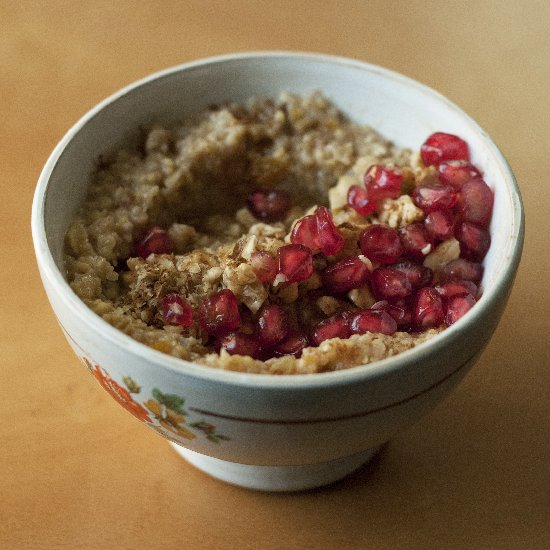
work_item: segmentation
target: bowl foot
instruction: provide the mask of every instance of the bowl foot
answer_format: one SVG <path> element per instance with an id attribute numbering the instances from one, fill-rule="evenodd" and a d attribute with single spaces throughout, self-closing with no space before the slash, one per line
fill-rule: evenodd
<path id="1" fill-rule="evenodd" d="M 288 466 L 259 466 L 242 464 L 219 459 L 204 455 L 170 442 L 176 451 L 192 465 L 213 477 L 228 483 L 251 489 L 267 491 L 297 491 L 311 489 L 332 483 L 348 475 L 373 458 L 380 447 L 375 447 L 354 455 L 322 463 Z"/>

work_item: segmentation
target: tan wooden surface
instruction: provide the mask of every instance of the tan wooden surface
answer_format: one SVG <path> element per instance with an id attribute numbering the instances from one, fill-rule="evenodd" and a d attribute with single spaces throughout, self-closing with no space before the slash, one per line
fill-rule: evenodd
<path id="1" fill-rule="evenodd" d="M 189 548 L 194 549 L 363 548 L 386 549 L 417 548 L 550 549 L 550 359 L 548 354 L 550 249 L 548 236 L 550 200 L 549 165 L 550 10 L 546 1 L 503 2 L 271 1 L 184 1 L 28 2 L 0 0 L 0 97 L 1 273 L 0 549 L 39 548 Z M 52 315 L 35 268 L 29 225 L 31 199 L 38 173 L 55 144 L 77 118 L 104 97 L 137 78 L 178 63 L 214 54 L 258 49 L 296 49 L 348 55 L 392 68 L 422 81 L 449 96 L 480 122 L 499 144 L 517 175 L 526 206 L 527 234 L 523 262 L 506 312 L 485 354 L 457 391 L 431 414 L 406 433 L 396 437 L 374 463 L 329 488 L 299 494 L 277 495 L 251 492 L 213 481 L 181 460 L 158 435 L 140 425 L 96 384 L 70 351 Z"/>

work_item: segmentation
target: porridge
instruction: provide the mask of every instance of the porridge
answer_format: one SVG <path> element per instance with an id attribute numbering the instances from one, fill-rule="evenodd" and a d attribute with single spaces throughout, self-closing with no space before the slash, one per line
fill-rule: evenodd
<path id="1" fill-rule="evenodd" d="M 383 359 L 421 344 L 460 318 L 478 300 L 483 258 L 491 242 L 488 228 L 494 195 L 470 161 L 467 144 L 459 137 L 439 132 L 429 136 L 418 154 L 396 147 L 370 128 L 352 123 L 319 93 L 301 97 L 286 93 L 275 99 L 254 99 L 247 104 L 215 106 L 171 129 L 158 126 L 148 129 L 138 150 L 121 150 L 100 160 L 86 199 L 65 237 L 65 263 L 68 281 L 77 295 L 104 320 L 133 338 L 161 352 L 210 367 L 249 372 L 279 374 L 313 373 L 347 368 Z"/>

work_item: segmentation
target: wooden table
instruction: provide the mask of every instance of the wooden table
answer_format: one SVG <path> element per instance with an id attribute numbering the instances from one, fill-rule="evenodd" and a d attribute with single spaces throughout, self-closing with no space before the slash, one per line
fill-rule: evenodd
<path id="1" fill-rule="evenodd" d="M 0 0 L 0 121 L 2 256 L 1 260 L 2 364 L 0 418 L 0 549 L 39 548 L 189 548 L 194 549 L 365 548 L 550 549 L 550 362 L 547 337 L 550 331 L 549 164 L 550 9 L 547 2 L 444 2 L 330 1 L 30 2 Z M 38 174 L 51 150 L 71 124 L 98 101 L 128 83 L 155 70 L 207 55 L 258 49 L 312 50 L 356 57 L 400 71 L 443 92 L 470 113 L 498 142 L 516 174 L 523 194 L 527 216 L 527 235 L 522 265 L 504 317 L 484 355 L 455 393 L 429 416 L 391 442 L 375 462 L 332 487 L 300 494 L 261 494 L 213 481 L 180 459 L 159 436 L 138 424 L 89 377 L 67 346 L 47 303 L 35 265 L 29 225 L 31 199 Z"/>

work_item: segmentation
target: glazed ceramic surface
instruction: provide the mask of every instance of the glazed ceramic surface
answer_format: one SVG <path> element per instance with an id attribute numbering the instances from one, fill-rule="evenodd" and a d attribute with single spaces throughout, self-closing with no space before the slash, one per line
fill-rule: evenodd
<path id="1" fill-rule="evenodd" d="M 344 475 L 371 455 L 371 451 L 411 424 L 449 393 L 466 373 L 489 340 L 505 306 L 521 254 L 523 235 L 523 215 L 520 196 L 511 170 L 491 138 L 459 108 L 429 88 L 393 72 L 353 60 L 316 55 L 275 52 L 226 56 L 183 65 L 154 75 L 125 88 L 90 111 L 64 137 L 50 157 L 40 177 L 33 206 L 32 229 L 38 264 L 47 295 L 70 345 L 101 386 L 133 416 L 187 451 L 187 459 L 215 476 L 242 485 L 265 489 L 294 489 L 318 485 Z M 482 169 L 486 181 L 495 189 L 494 215 L 491 224 L 492 246 L 484 262 L 483 296 L 472 310 L 442 334 L 419 347 L 383 361 L 343 371 L 309 375 L 275 376 L 227 372 L 196 365 L 157 352 L 119 332 L 89 310 L 72 291 L 63 276 L 62 251 L 64 234 L 84 195 L 99 155 L 136 140 L 140 129 L 156 122 L 171 124 L 210 105 L 231 101 L 244 101 L 253 96 L 274 96 L 284 90 L 302 94 L 319 89 L 354 121 L 368 124 L 399 145 L 417 149 L 431 132 L 442 131 L 458 134 L 469 143 L 473 162 Z M 282 472 L 293 472 L 291 481 Z"/>

